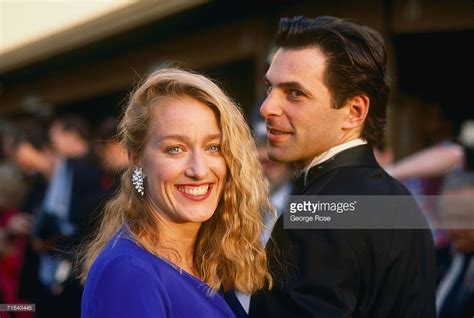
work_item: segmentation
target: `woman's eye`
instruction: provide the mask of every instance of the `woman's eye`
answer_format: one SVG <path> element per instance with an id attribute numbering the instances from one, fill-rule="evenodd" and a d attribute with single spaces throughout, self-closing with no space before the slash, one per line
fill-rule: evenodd
<path id="1" fill-rule="evenodd" d="M 178 147 L 174 146 L 176 147 L 171 147 L 167 149 L 167 152 L 171 154 L 178 154 L 182 152 L 183 151 L 181 147 Z"/>
<path id="2" fill-rule="evenodd" d="M 211 152 L 220 152 L 221 146 L 219 145 L 213 145 L 209 147 L 208 146 L 208 150 Z"/>

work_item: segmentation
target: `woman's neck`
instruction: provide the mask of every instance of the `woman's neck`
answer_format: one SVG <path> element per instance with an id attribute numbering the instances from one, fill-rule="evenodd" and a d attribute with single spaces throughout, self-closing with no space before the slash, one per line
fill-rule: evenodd
<path id="1" fill-rule="evenodd" d="M 199 223 L 175 223 L 164 220 L 160 220 L 159 229 L 159 240 L 161 248 L 159 248 L 158 253 L 160 256 L 170 261 L 177 266 L 195 276 L 198 276 L 194 267 L 194 248 L 198 232 L 201 224 Z"/>

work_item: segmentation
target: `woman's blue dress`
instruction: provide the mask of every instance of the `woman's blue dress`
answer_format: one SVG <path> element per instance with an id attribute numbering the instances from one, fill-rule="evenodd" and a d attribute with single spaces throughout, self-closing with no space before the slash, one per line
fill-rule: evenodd
<path id="1" fill-rule="evenodd" d="M 166 261 L 150 253 L 131 240 L 126 229 L 121 229 L 111 240 L 97 258 L 89 271 L 82 299 L 81 318 L 106 318 L 129 317 L 146 318 L 169 317 L 204 317 L 209 318 L 236 317 L 221 295 L 217 293 L 211 295 L 209 286 L 195 277 L 184 271 L 178 269 Z"/>

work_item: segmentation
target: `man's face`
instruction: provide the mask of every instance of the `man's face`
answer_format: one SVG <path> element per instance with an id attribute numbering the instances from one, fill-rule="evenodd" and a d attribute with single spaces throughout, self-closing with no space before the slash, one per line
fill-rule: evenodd
<path id="1" fill-rule="evenodd" d="M 62 124 L 59 122 L 54 122 L 50 128 L 49 133 L 50 139 L 53 146 L 56 151 L 60 154 L 69 158 L 70 154 L 70 149 L 71 145 L 75 143 L 74 133 L 71 132 L 64 129 Z"/>
<path id="2" fill-rule="evenodd" d="M 296 167 L 302 168 L 310 164 L 314 157 L 343 142 L 343 135 L 342 124 L 347 112 L 345 108 L 336 109 L 332 107 L 331 96 L 328 88 L 323 81 L 326 64 L 326 57 L 318 47 L 298 49 L 279 49 L 274 56 L 272 63 L 266 75 L 267 97 L 260 109 L 260 113 L 265 119 L 267 128 L 268 154 L 271 159 L 278 161 L 294 163 Z"/>

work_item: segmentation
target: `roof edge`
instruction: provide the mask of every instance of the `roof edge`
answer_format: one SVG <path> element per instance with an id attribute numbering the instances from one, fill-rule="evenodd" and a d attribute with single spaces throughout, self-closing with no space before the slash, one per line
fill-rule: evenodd
<path id="1" fill-rule="evenodd" d="M 5 73 L 62 53 L 70 50 L 75 49 L 108 37 L 140 26 L 150 22 L 159 20 L 171 15 L 185 11 L 206 3 L 208 1 L 188 0 L 161 0 L 159 1 L 140 1 L 106 14 L 98 18 L 70 28 L 32 42 L 18 46 L 12 49 L 0 54 L 0 73 Z"/>

